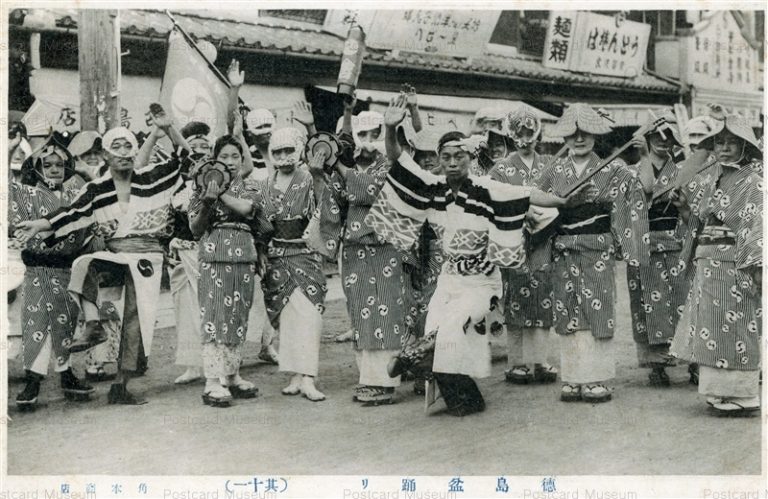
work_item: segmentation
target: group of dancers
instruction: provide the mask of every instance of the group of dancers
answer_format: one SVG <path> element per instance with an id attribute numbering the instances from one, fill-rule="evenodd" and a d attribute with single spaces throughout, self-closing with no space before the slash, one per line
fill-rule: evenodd
<path id="1" fill-rule="evenodd" d="M 762 150 L 746 119 L 717 110 L 678 126 L 673 114 L 655 118 L 635 133 L 632 143 L 641 160 L 629 165 L 614 154 L 605 161 L 595 153 L 595 144 L 612 131 L 609 119 L 586 104 L 570 104 L 549 133 L 565 142 L 554 156 L 538 153 L 542 124 L 534 109 L 522 105 L 506 115 L 478 114 L 470 135 L 455 130 L 440 134 L 422 127 L 415 90 L 407 86 L 382 115 L 369 110 L 354 114 L 355 100 L 346 102 L 335 136 L 339 154 L 311 154 L 306 138 L 315 134 L 312 108 L 298 103 L 293 116 L 303 127 L 277 127 L 269 110 L 256 110 L 247 129 L 241 112 L 231 112 L 228 134 L 214 138 L 205 122 L 187 123 L 180 131 L 158 105 L 151 110 L 155 126 L 140 146 L 133 132 L 118 126 L 102 135 L 83 131 L 67 146 L 54 134 L 33 151 L 19 134 L 11 145 L 10 157 L 24 157 L 20 177 L 11 176 L 10 224 L 25 266 L 21 323 L 26 386 L 16 399 L 19 408 L 33 408 L 52 356 L 66 395 L 85 400 L 94 389 L 71 372 L 70 353 L 110 348 L 99 357 L 119 364 L 107 401 L 118 404 L 143 404 L 147 400 L 127 389 L 129 380 L 142 372 L 151 349 L 164 260 L 169 261 L 177 331 L 188 380 L 204 375 L 203 403 L 226 408 L 236 399 L 257 397 L 258 388 L 240 375 L 243 348 L 254 311 L 262 310 L 279 336 L 278 369 L 291 375 L 282 393 L 320 402 L 326 398 L 317 381 L 326 291 L 323 261 L 339 261 L 359 376 L 352 400 L 370 406 L 392 403 L 406 372 L 416 377 L 414 390 L 434 400 L 439 392 L 451 414 L 463 416 L 486 409 L 475 379 L 491 376 L 490 336 L 506 328 L 508 340 L 507 380 L 513 383 L 555 382 L 560 376 L 562 401 L 606 402 L 612 398 L 615 361 L 612 341 L 616 327 L 616 260 L 626 261 L 634 339 L 640 365 L 648 368 L 650 385 L 670 386 L 666 368 L 684 361 L 708 405 L 719 415 L 749 415 L 759 413 L 762 247 Z M 229 72 L 233 103 L 245 77 L 234 61 Z M 555 337 L 559 339 L 559 370 L 548 362 Z M 156 145 L 163 135 L 174 145 L 168 154 Z M 79 318 L 83 324 L 79 337 L 73 335 Z"/>

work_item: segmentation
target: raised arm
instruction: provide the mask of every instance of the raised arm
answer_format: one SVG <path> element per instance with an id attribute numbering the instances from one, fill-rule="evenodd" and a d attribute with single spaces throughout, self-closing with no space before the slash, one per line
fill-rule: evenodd
<path id="1" fill-rule="evenodd" d="M 233 119 L 234 125 L 232 129 L 232 135 L 237 139 L 241 146 L 243 153 L 243 159 L 240 173 L 243 178 L 247 178 L 254 168 L 253 158 L 252 157 L 249 146 L 246 141 L 243 132 L 243 117 L 237 110 L 233 114 Z"/>
<path id="2" fill-rule="evenodd" d="M 308 136 L 314 135 L 317 131 L 311 104 L 304 101 L 297 101 L 292 109 L 293 119 L 304 125 L 307 130 Z"/>
<path id="3" fill-rule="evenodd" d="M 352 121 L 352 114 L 357 102 L 357 98 L 355 97 L 350 101 L 344 101 L 344 109 L 342 125 L 342 132 L 347 133 L 351 135 L 353 134 Z"/>
<path id="4" fill-rule="evenodd" d="M 135 162 L 136 168 L 140 168 L 146 166 L 151 158 L 153 149 L 157 142 L 157 140 L 163 136 L 168 136 L 174 146 L 183 148 L 188 151 L 192 151 L 190 147 L 179 131 L 175 127 L 170 116 L 164 112 L 152 115 L 154 126 L 150 134 L 145 140 L 137 155 Z"/>
<path id="5" fill-rule="evenodd" d="M 319 204 L 322 198 L 322 194 L 327 187 L 327 177 L 323 169 L 326 157 L 324 152 L 308 158 L 308 167 L 313 179 L 313 192 L 316 204 Z"/>
<path id="6" fill-rule="evenodd" d="M 407 108 L 410 112 L 412 125 L 416 133 L 421 131 L 423 127 L 418 107 L 416 89 L 412 86 L 407 84 L 403 86 L 405 91 Z"/>
<path id="7" fill-rule="evenodd" d="M 227 129 L 232 130 L 235 124 L 234 113 L 238 112 L 239 100 L 239 88 L 243 85 L 245 77 L 244 71 L 240 71 L 239 65 L 239 61 L 232 59 L 227 74 L 230 85 L 227 107 Z"/>
<path id="8" fill-rule="evenodd" d="M 406 99 L 403 94 L 391 99 L 391 100 L 384 117 L 385 129 L 385 146 L 387 158 L 391 161 L 397 160 L 400 156 L 402 151 L 397 139 L 397 126 L 402 122 L 405 117 L 407 104 Z"/>

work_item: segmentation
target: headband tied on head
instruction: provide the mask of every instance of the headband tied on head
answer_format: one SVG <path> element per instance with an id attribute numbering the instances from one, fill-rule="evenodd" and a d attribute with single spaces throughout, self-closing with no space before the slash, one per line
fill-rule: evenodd
<path id="1" fill-rule="evenodd" d="M 138 153 L 139 147 L 138 142 L 135 136 L 131 131 L 124 127 L 115 127 L 106 132 L 102 140 L 104 150 L 115 156 L 125 158 L 134 158 Z M 125 139 L 132 146 L 130 152 L 119 152 L 113 151 L 111 147 L 113 142 L 118 139 Z"/>
<path id="2" fill-rule="evenodd" d="M 275 167 L 290 166 L 296 166 L 300 161 L 304 146 L 304 136 L 298 129 L 291 127 L 286 127 L 278 129 L 272 133 L 269 145 L 269 153 L 272 161 Z M 294 152 L 281 160 L 274 158 L 274 151 L 293 147 Z"/>

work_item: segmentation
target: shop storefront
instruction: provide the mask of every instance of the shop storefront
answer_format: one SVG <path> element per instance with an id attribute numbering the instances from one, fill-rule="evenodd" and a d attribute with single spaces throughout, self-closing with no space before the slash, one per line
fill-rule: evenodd
<path id="1" fill-rule="evenodd" d="M 372 108 L 380 110 L 405 82 L 416 86 L 427 126 L 468 131 L 474 112 L 483 107 L 497 105 L 506 109 L 520 102 L 533 106 L 541 113 L 546 138 L 548 126 L 560 113 L 564 104 L 581 101 L 598 106 L 636 106 L 640 109 L 671 106 L 679 101 L 679 86 L 642 71 L 629 74 L 604 74 L 547 66 L 544 57 L 492 55 L 475 37 L 471 41 L 475 55 L 451 56 L 438 50 L 427 53 L 424 47 L 414 43 L 413 51 L 369 47 L 359 82 L 361 93 L 368 92 Z M 223 73 L 231 58 L 237 58 L 246 72 L 246 81 L 240 96 L 250 108 L 265 107 L 276 113 L 279 122 L 288 123 L 291 119 L 290 109 L 295 100 L 309 99 L 318 87 L 334 91 L 344 38 L 320 26 L 305 26 L 295 22 L 277 23 L 241 22 L 180 14 L 175 15 L 177 21 L 191 36 L 209 41 L 218 48 L 217 66 Z M 136 132 L 148 131 L 146 116 L 148 105 L 158 99 L 167 48 L 166 40 L 172 24 L 163 12 L 127 10 L 120 12 L 122 63 L 121 103 L 124 124 Z M 77 12 L 73 9 L 49 9 L 49 25 L 25 26 L 23 19 L 11 24 L 10 35 L 14 43 L 25 44 L 32 34 L 41 33 L 38 58 L 40 66 L 31 82 L 32 92 L 43 100 L 68 103 L 69 110 L 51 118 L 54 128 L 76 117 L 78 104 L 77 49 Z M 332 117 L 317 127 L 327 129 L 336 118 Z M 340 115 L 340 107 L 332 110 Z"/>

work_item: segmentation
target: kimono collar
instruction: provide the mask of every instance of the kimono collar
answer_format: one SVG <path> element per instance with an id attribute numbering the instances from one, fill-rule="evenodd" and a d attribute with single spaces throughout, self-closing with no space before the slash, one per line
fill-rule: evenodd
<path id="1" fill-rule="evenodd" d="M 582 176 L 590 167 L 596 165 L 600 159 L 598 155 L 593 152 L 591 152 L 587 159 L 586 163 L 578 163 L 584 165 L 580 172 L 578 171 L 577 164 L 573 156 L 569 153 L 568 157 L 576 174 L 577 178 Z"/>
<path id="2" fill-rule="evenodd" d="M 733 169 L 739 170 L 743 167 L 737 162 L 726 163 L 724 162 L 720 162 L 720 165 L 724 167 L 732 168 Z"/>
<path id="3" fill-rule="evenodd" d="M 524 166 L 529 170 L 532 170 L 536 164 L 538 159 L 538 153 L 534 152 L 532 156 L 532 160 L 530 166 L 526 163 L 522 156 L 518 151 L 512 155 L 512 160 Z"/>

